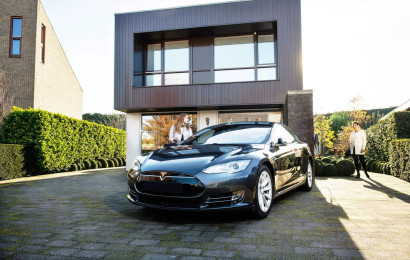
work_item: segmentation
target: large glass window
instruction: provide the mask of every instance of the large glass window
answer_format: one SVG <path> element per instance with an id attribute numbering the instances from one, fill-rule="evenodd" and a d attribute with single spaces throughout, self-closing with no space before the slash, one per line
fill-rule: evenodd
<path id="1" fill-rule="evenodd" d="M 163 147 L 164 144 L 169 143 L 169 133 L 171 128 L 177 121 L 178 114 L 158 114 L 156 115 L 144 115 L 142 118 L 142 134 L 141 138 L 142 148 L 142 153 L 152 151 Z M 189 124 L 194 135 L 197 131 L 197 114 L 188 114 L 189 118 Z"/>
<path id="2" fill-rule="evenodd" d="M 249 81 L 276 80 L 277 78 L 274 34 L 268 34 L 266 35 L 248 35 L 228 37 L 220 37 L 214 39 L 214 59 L 215 83 Z"/>
<path id="3" fill-rule="evenodd" d="M 9 56 L 12 57 L 21 57 L 22 34 L 22 17 L 11 17 L 11 27 L 12 29 L 10 33 L 10 51 Z"/>
<path id="4" fill-rule="evenodd" d="M 282 118 L 282 112 L 280 111 L 259 111 L 252 110 L 248 111 L 239 112 L 235 111 L 223 111 L 219 112 L 218 119 L 218 124 L 234 122 L 253 121 L 258 121 L 277 122 L 281 122 Z"/>

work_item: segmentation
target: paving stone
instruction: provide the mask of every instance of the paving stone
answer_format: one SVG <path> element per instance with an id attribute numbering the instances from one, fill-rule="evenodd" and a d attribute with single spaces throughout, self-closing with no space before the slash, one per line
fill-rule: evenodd
<path id="1" fill-rule="evenodd" d="M 182 248 L 173 248 L 171 249 L 170 249 L 169 253 L 177 255 L 184 255 L 199 256 L 203 250 L 201 249 Z"/>
<path id="2" fill-rule="evenodd" d="M 159 243 L 161 241 L 159 240 L 147 240 L 137 239 L 133 241 L 128 244 L 135 245 L 155 245 Z"/>
<path id="3" fill-rule="evenodd" d="M 106 251 L 96 250 L 82 250 L 80 251 L 74 255 L 75 257 L 84 258 L 102 258 L 108 255 L 111 252 Z"/>
<path id="4" fill-rule="evenodd" d="M 145 256 L 140 259 L 142 260 L 173 260 L 177 259 L 177 256 L 171 255 L 152 254 L 149 254 L 145 255 Z"/>
<path id="5" fill-rule="evenodd" d="M 79 250 L 67 248 L 59 248 L 55 249 L 48 250 L 44 253 L 51 255 L 58 256 L 70 256 L 78 252 Z"/>
<path id="6" fill-rule="evenodd" d="M 240 238 L 230 238 L 222 237 L 218 237 L 213 240 L 214 242 L 223 243 L 241 243 L 242 241 L 242 239 Z"/>
<path id="7" fill-rule="evenodd" d="M 182 256 L 177 259 L 182 260 L 214 260 L 217 258 L 213 257 L 209 257 L 197 256 Z"/>
<path id="8" fill-rule="evenodd" d="M 47 246 L 60 247 L 71 247 L 75 244 L 77 243 L 73 241 L 57 240 L 55 240 L 46 244 Z"/>
<path id="9" fill-rule="evenodd" d="M 236 251 L 218 250 L 205 250 L 203 253 L 204 256 L 208 256 L 223 257 L 235 257 L 237 253 Z"/>

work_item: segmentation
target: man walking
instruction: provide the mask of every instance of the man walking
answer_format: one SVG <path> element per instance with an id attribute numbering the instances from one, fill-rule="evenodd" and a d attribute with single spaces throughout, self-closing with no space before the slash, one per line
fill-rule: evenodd
<path id="1" fill-rule="evenodd" d="M 364 158 L 365 149 L 366 145 L 366 133 L 362 130 L 361 130 L 358 122 L 354 122 L 353 125 L 354 131 L 351 133 L 350 138 L 350 150 L 353 157 L 355 166 L 357 173 L 356 178 L 360 178 L 360 168 L 358 160 L 360 160 L 361 165 L 368 179 L 370 177 L 367 172 L 366 165 Z"/>

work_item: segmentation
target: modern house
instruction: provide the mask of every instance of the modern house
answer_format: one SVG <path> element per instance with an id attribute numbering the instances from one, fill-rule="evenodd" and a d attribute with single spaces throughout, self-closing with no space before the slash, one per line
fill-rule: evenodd
<path id="1" fill-rule="evenodd" d="M 22 1 L 10 0 L 0 0 L 0 69 L 5 69 L 8 89 L 14 101 L 14 105 L 23 108 L 37 108 L 81 119 L 83 102 L 83 91 L 71 67 L 42 5 L 39 0 L 26 0 Z"/>
<path id="2" fill-rule="evenodd" d="M 286 123 L 304 141 L 308 142 L 313 150 L 313 126 L 312 91 L 303 90 L 302 68 L 301 17 L 301 0 L 253 0 L 140 12 L 115 14 L 115 88 L 114 103 L 115 109 L 127 113 L 127 169 L 141 150 L 141 132 L 142 118 L 146 115 L 152 115 L 181 112 L 196 114 L 199 129 L 218 123 L 240 121 L 270 121 Z"/>

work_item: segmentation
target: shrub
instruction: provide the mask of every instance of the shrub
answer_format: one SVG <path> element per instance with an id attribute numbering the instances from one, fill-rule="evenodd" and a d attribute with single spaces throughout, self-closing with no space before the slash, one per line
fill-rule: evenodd
<path id="1" fill-rule="evenodd" d="M 336 166 L 330 163 L 324 163 L 324 172 L 325 176 L 336 176 L 337 174 L 337 170 Z"/>
<path id="2" fill-rule="evenodd" d="M 333 160 L 329 157 L 324 157 L 322 160 L 323 163 L 329 163 Z"/>
<path id="3" fill-rule="evenodd" d="M 101 161 L 100 161 L 102 164 L 102 168 L 108 168 L 109 166 L 108 161 L 105 159 L 101 159 Z"/>
<path id="4" fill-rule="evenodd" d="M 119 166 L 124 166 L 123 159 L 121 158 L 117 158 L 118 162 L 119 162 Z"/>
<path id="5" fill-rule="evenodd" d="M 98 168 L 102 168 L 102 164 L 101 161 L 96 161 L 98 166 Z"/>
<path id="6" fill-rule="evenodd" d="M 84 170 L 85 169 L 91 169 L 91 164 L 90 160 L 84 160 L 84 162 L 83 162 L 85 166 Z"/>
<path id="7" fill-rule="evenodd" d="M 396 112 L 391 115 L 385 119 L 380 121 L 376 124 L 371 127 L 367 130 L 367 139 L 368 143 L 367 148 L 369 156 L 377 160 L 384 161 L 389 161 L 389 149 L 391 141 L 398 139 L 410 138 L 410 112 Z"/>
<path id="8" fill-rule="evenodd" d="M 348 176 L 352 175 L 355 171 L 355 167 L 353 163 L 349 160 L 345 159 L 341 160 L 339 160 L 336 164 L 337 171 L 337 175 L 344 176 Z"/>
<path id="9" fill-rule="evenodd" d="M 114 163 L 114 167 L 119 167 L 120 165 L 119 166 L 119 161 L 115 158 L 112 159 Z"/>
<path id="10" fill-rule="evenodd" d="M 17 178 L 25 176 L 26 173 L 24 169 L 24 149 L 22 145 L 4 144 L 0 144 L 0 180 L 4 180 Z"/>
<path id="11" fill-rule="evenodd" d="M 337 160 L 331 160 L 330 163 L 336 166 L 337 162 Z"/>
<path id="12" fill-rule="evenodd" d="M 410 139 L 402 139 L 400 140 L 396 140 L 391 142 L 390 149 L 391 159 L 390 157 L 391 175 L 395 176 L 407 181 L 410 181 Z"/>
<path id="13" fill-rule="evenodd" d="M 94 169 L 98 169 L 98 165 L 97 161 L 93 160 L 91 160 L 90 163 L 91 163 L 91 167 L 89 168 Z"/>
<path id="14" fill-rule="evenodd" d="M 34 162 L 33 164 L 39 172 L 57 172 L 69 168 L 74 162 L 81 162 L 87 159 L 102 158 L 112 158 L 125 156 L 125 131 L 88 122 L 71 118 L 58 114 L 51 113 L 46 111 L 29 109 L 25 110 L 15 108 L 9 113 L 2 126 L 2 140 L 7 143 L 24 145 L 33 147 L 34 154 L 29 160 Z"/>
<path id="15" fill-rule="evenodd" d="M 108 166 L 109 167 L 115 167 L 115 164 L 113 160 L 109 159 L 107 160 Z"/>
<path id="16" fill-rule="evenodd" d="M 78 167 L 77 164 L 72 164 L 70 168 L 70 171 L 78 171 Z"/>
<path id="17" fill-rule="evenodd" d="M 315 164 L 315 176 L 323 176 L 324 174 L 324 166 L 322 162 L 320 160 L 316 159 L 314 160 Z"/>

